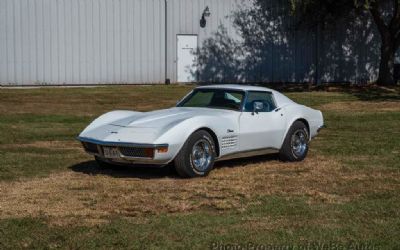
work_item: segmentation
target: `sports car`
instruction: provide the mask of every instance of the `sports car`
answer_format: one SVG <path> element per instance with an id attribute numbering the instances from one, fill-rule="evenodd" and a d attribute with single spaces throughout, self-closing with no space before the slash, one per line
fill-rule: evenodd
<path id="1" fill-rule="evenodd" d="M 278 153 L 280 159 L 284 161 L 302 161 L 308 153 L 310 140 L 317 135 L 319 131 L 324 125 L 322 112 L 297 103 L 277 91 L 263 87 L 239 85 L 209 85 L 197 87 L 177 103 L 176 107 L 148 112 L 141 112 L 122 110 L 109 112 L 97 118 L 81 132 L 77 139 L 81 142 L 86 152 L 94 156 L 101 168 L 108 165 L 129 165 L 164 166 L 172 162 L 178 174 L 184 177 L 192 177 L 205 176 L 212 170 L 215 161 L 273 153 Z"/>

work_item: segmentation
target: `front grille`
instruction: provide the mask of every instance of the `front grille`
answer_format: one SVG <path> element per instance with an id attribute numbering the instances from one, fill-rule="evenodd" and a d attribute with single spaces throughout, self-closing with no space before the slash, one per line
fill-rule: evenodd
<path id="1" fill-rule="evenodd" d="M 121 154 L 128 157 L 143 158 L 152 158 L 154 155 L 154 150 L 150 148 L 142 148 L 124 147 L 119 147 L 119 150 Z"/>
<path id="2" fill-rule="evenodd" d="M 97 145 L 92 143 L 86 142 L 82 142 L 84 149 L 88 152 L 97 154 L 98 153 L 98 149 Z"/>

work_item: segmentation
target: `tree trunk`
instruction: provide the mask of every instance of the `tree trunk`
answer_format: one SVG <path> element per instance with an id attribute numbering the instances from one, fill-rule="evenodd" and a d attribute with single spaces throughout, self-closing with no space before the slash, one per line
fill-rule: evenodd
<path id="1" fill-rule="evenodd" d="M 380 61 L 379 74 L 377 82 L 378 85 L 393 85 L 395 84 L 394 73 L 394 68 L 395 50 L 396 52 L 395 45 L 393 39 L 389 38 L 390 36 L 389 34 L 387 37 L 382 39 L 381 50 L 381 57 Z"/>

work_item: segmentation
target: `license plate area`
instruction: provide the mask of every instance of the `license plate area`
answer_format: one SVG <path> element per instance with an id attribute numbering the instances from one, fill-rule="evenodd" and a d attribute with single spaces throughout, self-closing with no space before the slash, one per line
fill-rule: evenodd
<path id="1" fill-rule="evenodd" d="M 118 149 L 115 147 L 103 147 L 103 151 L 105 159 L 106 158 L 114 159 L 116 158 L 120 158 L 120 154 Z"/>

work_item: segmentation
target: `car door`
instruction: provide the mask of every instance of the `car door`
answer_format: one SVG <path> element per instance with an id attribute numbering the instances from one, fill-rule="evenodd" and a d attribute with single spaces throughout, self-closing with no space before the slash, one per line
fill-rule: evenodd
<path id="1" fill-rule="evenodd" d="M 259 149 L 272 148 L 280 149 L 282 143 L 285 129 L 286 119 L 282 109 L 277 108 L 272 92 L 254 91 L 248 91 L 242 114 L 239 119 L 240 131 L 240 151 L 247 151 Z M 254 102 L 262 102 L 264 106 L 262 110 L 254 111 Z"/>

